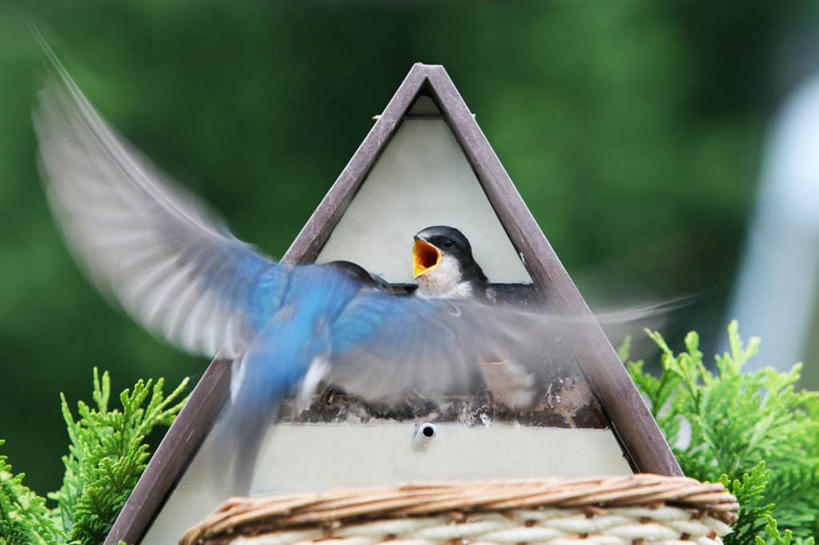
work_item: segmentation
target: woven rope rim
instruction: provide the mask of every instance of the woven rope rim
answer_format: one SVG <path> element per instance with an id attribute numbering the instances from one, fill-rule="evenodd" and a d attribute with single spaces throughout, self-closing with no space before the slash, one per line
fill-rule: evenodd
<path id="1" fill-rule="evenodd" d="M 192 545 L 225 535 L 239 533 L 255 524 L 264 524 L 265 530 L 280 530 L 311 525 L 336 524 L 352 521 L 429 515 L 479 513 L 545 507 L 585 508 L 592 515 L 607 507 L 652 506 L 672 505 L 694 510 L 729 524 L 736 520 L 738 507 L 737 499 L 719 483 L 703 483 L 688 477 L 672 477 L 650 474 L 636 474 L 631 476 L 564 479 L 410 483 L 392 487 L 338 489 L 319 493 L 296 494 L 259 498 L 231 498 L 201 522 L 187 530 L 180 540 L 181 545 Z"/>

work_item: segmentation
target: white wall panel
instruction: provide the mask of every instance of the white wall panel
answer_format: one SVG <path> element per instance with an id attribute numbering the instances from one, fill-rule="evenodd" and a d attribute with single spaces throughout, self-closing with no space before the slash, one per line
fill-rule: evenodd
<path id="1" fill-rule="evenodd" d="M 423 228 L 433 225 L 449 225 L 460 229 L 472 243 L 474 255 L 491 282 L 508 283 L 530 283 L 531 279 L 504 230 L 467 159 L 444 119 L 408 119 L 403 122 L 363 183 L 318 256 L 318 263 L 342 259 L 353 261 L 392 282 L 409 282 L 413 281 L 411 257 L 412 236 Z"/>

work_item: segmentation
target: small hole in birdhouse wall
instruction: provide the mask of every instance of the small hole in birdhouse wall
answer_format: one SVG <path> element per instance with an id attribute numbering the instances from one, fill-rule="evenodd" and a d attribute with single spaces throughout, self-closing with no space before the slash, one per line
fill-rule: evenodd
<path id="1" fill-rule="evenodd" d="M 431 423 L 423 423 L 414 431 L 412 442 L 412 446 L 417 450 L 426 450 L 431 442 L 437 435 L 437 429 L 435 425 Z"/>

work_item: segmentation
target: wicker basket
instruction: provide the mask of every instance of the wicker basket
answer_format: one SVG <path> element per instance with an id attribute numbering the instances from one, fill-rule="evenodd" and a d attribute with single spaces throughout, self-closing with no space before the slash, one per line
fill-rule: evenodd
<path id="1" fill-rule="evenodd" d="M 373 545 L 388 542 L 392 545 L 520 545 L 524 544 L 577 545 L 665 545 L 718 544 L 736 518 L 737 500 L 719 484 L 705 484 L 689 478 L 642 474 L 625 477 L 473 482 L 415 483 L 396 487 L 347 489 L 310 494 L 289 495 L 266 498 L 231 498 L 204 520 L 187 531 L 179 542 L 184 545 Z"/>

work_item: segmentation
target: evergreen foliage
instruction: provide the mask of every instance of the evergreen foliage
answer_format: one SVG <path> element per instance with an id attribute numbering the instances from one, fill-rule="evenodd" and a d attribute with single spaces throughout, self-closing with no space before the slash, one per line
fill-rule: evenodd
<path id="1" fill-rule="evenodd" d="M 725 539 L 726 545 L 812 544 L 819 527 L 819 392 L 795 391 L 794 386 L 800 376 L 801 364 L 795 364 L 788 373 L 779 373 L 770 367 L 756 372 L 743 372 L 742 367 L 756 353 L 759 339 L 753 338 L 744 346 L 735 321 L 729 325 L 729 352 L 716 357 L 714 373 L 703 364 L 698 335 L 692 331 L 685 338 L 686 351 L 675 355 L 658 332 L 647 332 L 662 351 L 662 374 L 658 379 L 644 371 L 642 361 L 627 363 L 630 375 L 651 404 L 651 411 L 665 435 L 686 475 L 705 481 L 721 481 L 735 494 L 741 506 L 739 519 L 734 526 L 734 532 Z M 628 345 L 623 345 L 621 356 L 627 356 Z M 784 535 L 779 533 L 778 526 L 786 529 Z"/>
<path id="2" fill-rule="evenodd" d="M 187 384 L 187 378 L 168 396 L 163 395 L 164 379 L 139 381 L 132 388 L 124 390 L 119 397 L 123 409 L 108 410 L 111 389 L 109 373 L 99 374 L 95 367 L 93 375 L 93 408 L 80 400 L 77 407 L 78 419 L 74 418 L 65 397 L 61 395 L 61 407 L 70 440 L 69 454 L 64 456 L 65 473 L 61 488 L 47 496 L 58 503 L 54 509 L 48 509 L 46 501 L 22 484 L 23 474 L 14 475 L 4 456 L 0 456 L 0 545 L 53 545 L 65 543 L 72 545 L 96 545 L 101 543 L 147 464 L 149 453 L 145 438 L 156 425 L 170 425 L 186 399 L 179 399 Z"/>
<path id="3" fill-rule="evenodd" d="M 20 544 L 47 545 L 57 542 L 58 538 L 64 537 L 57 524 L 52 518 L 43 498 L 39 496 L 22 483 L 25 474 L 14 475 L 12 468 L 5 455 L 0 455 L 0 545 L 16 545 Z M 0 439 L 0 447 L 6 442 Z"/>
<path id="4" fill-rule="evenodd" d="M 64 395 L 61 399 L 62 414 L 66 423 L 71 444 L 68 455 L 64 456 L 65 474 L 61 488 L 48 496 L 57 502 L 63 527 L 70 537 L 84 544 L 101 543 L 145 467 L 149 458 L 148 445 L 143 442 L 155 425 L 169 425 L 184 403 L 184 399 L 171 406 L 187 385 L 187 378 L 167 397 L 163 397 L 164 380 L 160 378 L 152 387 L 152 380 L 136 382 L 132 392 L 127 389 L 120 394 L 121 410 L 109 410 L 110 380 L 108 373 L 104 373 L 101 381 L 96 367 L 93 376 L 95 409 L 80 401 L 77 408 L 79 419 L 75 421 Z"/>

